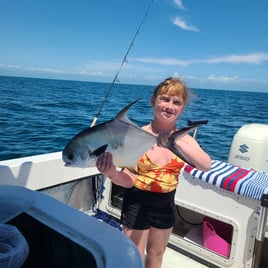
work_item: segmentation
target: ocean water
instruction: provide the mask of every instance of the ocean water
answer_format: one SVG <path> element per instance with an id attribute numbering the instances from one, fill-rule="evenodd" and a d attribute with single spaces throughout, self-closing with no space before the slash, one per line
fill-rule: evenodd
<path id="1" fill-rule="evenodd" d="M 20 157 L 61 151 L 73 135 L 90 126 L 93 119 L 97 114 L 111 84 L 101 83 L 24 78 L 0 76 L 0 160 L 5 160 Z M 187 125 L 187 120 L 208 120 L 208 124 L 200 127 L 197 139 L 205 151 L 207 151 L 213 159 L 227 161 L 230 147 L 233 137 L 240 127 L 246 124 L 255 123 L 268 124 L 268 93 L 198 89 L 191 89 L 192 96 L 191 101 L 177 123 L 178 128 Z M 97 124 L 113 118 L 124 106 L 139 98 L 143 98 L 133 106 L 128 113 L 129 118 L 140 126 L 146 124 L 151 120 L 153 115 L 150 105 L 150 99 L 154 86 L 115 84 L 110 94 L 104 104 L 98 117 Z"/>

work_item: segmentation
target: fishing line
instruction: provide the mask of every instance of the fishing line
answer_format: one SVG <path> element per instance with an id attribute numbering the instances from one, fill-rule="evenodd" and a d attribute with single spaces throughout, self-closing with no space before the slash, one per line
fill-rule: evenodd
<path id="1" fill-rule="evenodd" d="M 93 127 L 96 123 L 99 116 L 105 103 L 106 102 L 111 91 L 113 87 L 113 86 L 117 80 L 117 78 L 124 64 L 127 60 L 127 57 L 131 49 L 134 44 L 136 38 L 148 14 L 150 9 L 151 9 L 152 5 L 154 2 L 154 0 L 152 0 L 150 4 L 145 13 L 144 17 L 143 17 L 139 26 L 128 48 L 126 53 L 125 54 L 118 70 L 114 77 L 114 78 L 108 89 L 106 93 L 103 101 L 99 108 L 99 109 L 91 124 L 91 127 Z"/>

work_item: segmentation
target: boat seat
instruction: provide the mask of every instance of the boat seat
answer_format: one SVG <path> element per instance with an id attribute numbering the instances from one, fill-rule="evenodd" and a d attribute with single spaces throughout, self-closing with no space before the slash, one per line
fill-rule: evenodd
<path id="1" fill-rule="evenodd" d="M 268 174 L 265 172 L 257 171 L 253 169 L 248 169 L 244 168 L 228 163 L 217 160 L 213 160 L 211 169 L 208 171 L 201 171 L 187 164 L 183 170 L 188 173 L 194 178 L 196 178 L 220 188 L 241 195 L 250 199 L 261 200 L 263 194 L 268 194 Z"/>

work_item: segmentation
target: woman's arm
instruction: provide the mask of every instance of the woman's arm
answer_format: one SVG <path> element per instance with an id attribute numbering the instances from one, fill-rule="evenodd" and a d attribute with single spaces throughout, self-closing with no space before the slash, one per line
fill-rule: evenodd
<path id="1" fill-rule="evenodd" d="M 186 135 L 181 139 L 177 141 L 175 145 L 179 151 L 181 151 L 190 161 L 196 168 L 202 170 L 206 171 L 210 169 L 211 167 L 211 159 L 209 155 L 204 151 L 203 150 L 195 139 L 189 135 Z"/>

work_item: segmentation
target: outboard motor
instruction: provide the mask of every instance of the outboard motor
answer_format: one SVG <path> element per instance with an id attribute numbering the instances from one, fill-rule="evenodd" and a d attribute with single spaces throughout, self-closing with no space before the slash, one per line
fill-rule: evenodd
<path id="1" fill-rule="evenodd" d="M 268 125 L 262 124 L 248 124 L 241 127 L 234 136 L 229 154 L 228 162 L 232 164 L 240 166 L 246 168 L 250 168 L 254 169 L 258 171 L 263 171 L 268 172 Z"/>

